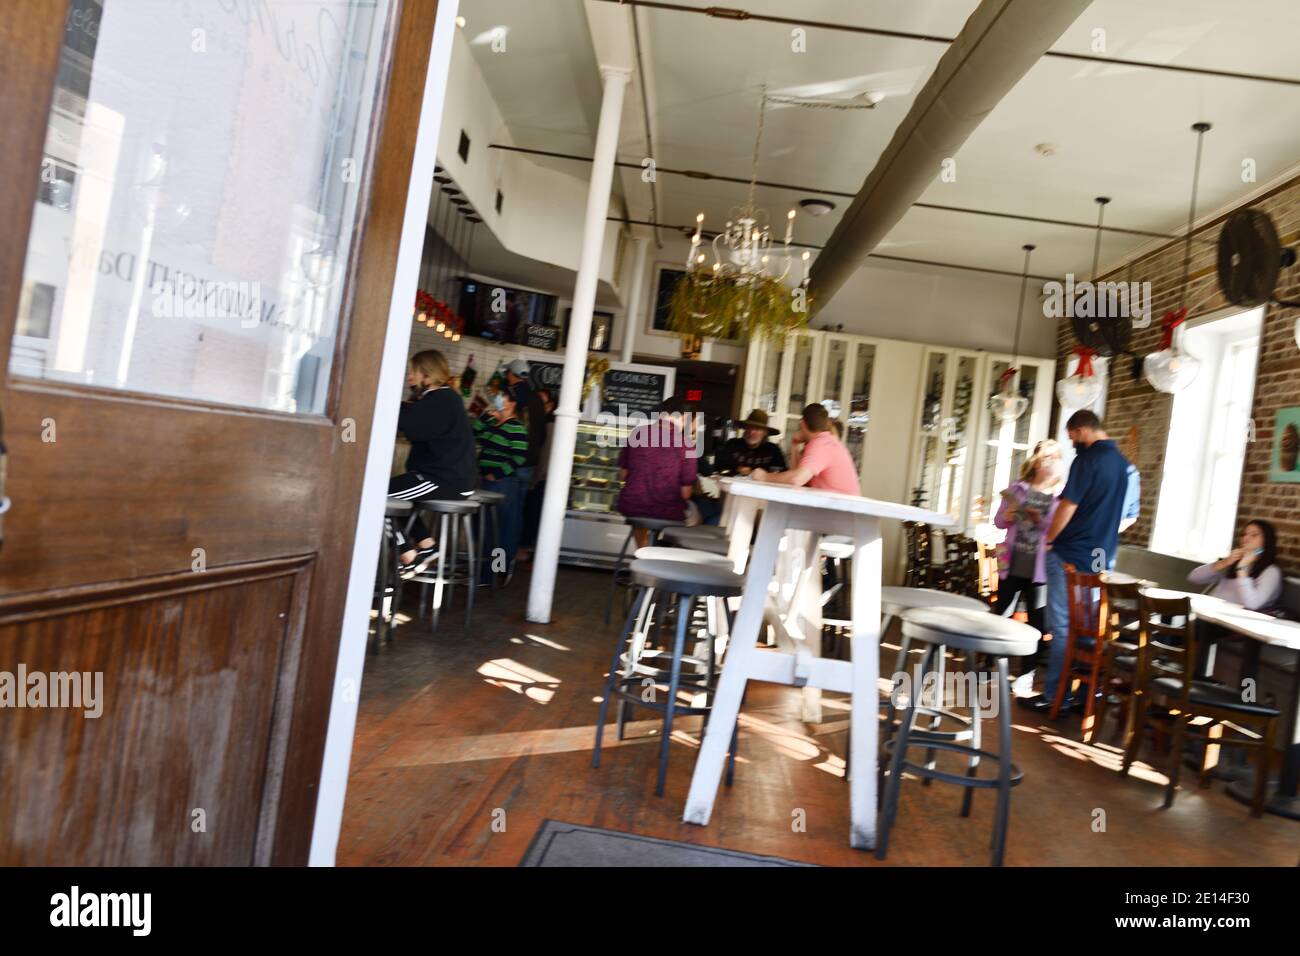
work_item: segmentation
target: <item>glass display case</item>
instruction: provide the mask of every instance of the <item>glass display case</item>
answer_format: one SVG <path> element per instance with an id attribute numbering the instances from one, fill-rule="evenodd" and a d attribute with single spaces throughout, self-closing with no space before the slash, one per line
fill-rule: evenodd
<path id="1" fill-rule="evenodd" d="M 617 463 L 619 451 L 630 428 L 584 422 L 579 422 L 577 429 L 568 504 L 568 510 L 585 514 L 615 514 L 614 504 L 623 484 L 619 481 Z"/>
<path id="2" fill-rule="evenodd" d="M 664 398 L 675 393 L 675 368 L 632 363 L 611 363 L 611 371 L 635 373 L 636 384 L 622 383 L 623 395 L 610 390 L 592 394 L 577 425 L 566 514 L 561 537 L 560 560 L 566 564 L 600 568 L 612 567 L 625 543 L 629 528 L 616 506 L 622 487 L 618 473 L 618 456 L 632 430 L 655 417 L 655 409 Z"/>

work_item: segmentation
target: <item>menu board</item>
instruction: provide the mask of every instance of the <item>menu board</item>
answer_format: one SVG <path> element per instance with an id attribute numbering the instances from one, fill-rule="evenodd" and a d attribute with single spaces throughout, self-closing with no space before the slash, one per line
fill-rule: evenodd
<path id="1" fill-rule="evenodd" d="M 528 363 L 530 371 L 530 380 L 535 390 L 546 389 L 550 390 L 557 402 L 563 375 L 563 364 L 539 361 L 530 359 Z"/>
<path id="2" fill-rule="evenodd" d="M 556 326 L 530 324 L 525 326 L 523 344 L 529 347 L 550 351 L 558 351 L 560 329 Z"/>
<path id="3" fill-rule="evenodd" d="M 604 376 L 604 393 L 602 399 L 602 411 L 614 414 L 639 412 L 646 415 L 653 413 L 664 400 L 668 376 L 663 373 L 611 369 Z"/>
<path id="4" fill-rule="evenodd" d="M 600 400 L 600 411 L 617 416 L 621 411 L 627 414 L 638 412 L 647 416 L 652 415 L 664 399 L 670 372 L 655 373 L 614 368 L 607 371 L 604 377 L 604 394 Z M 563 374 L 563 364 L 529 359 L 531 381 L 535 389 L 549 389 L 558 400 Z M 593 415 L 590 405 L 584 403 L 584 415 Z"/>

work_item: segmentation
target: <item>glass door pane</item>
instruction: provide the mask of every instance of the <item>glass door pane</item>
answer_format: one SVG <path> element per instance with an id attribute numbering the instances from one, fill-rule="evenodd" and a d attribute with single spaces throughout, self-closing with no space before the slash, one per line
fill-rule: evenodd
<path id="1" fill-rule="evenodd" d="M 869 405 L 872 372 L 875 354 L 875 345 L 859 342 L 853 359 L 849 408 L 846 423 L 846 433 L 845 440 L 853 456 L 855 462 L 862 466 L 862 454 L 870 416 Z"/>
<path id="2" fill-rule="evenodd" d="M 812 384 L 810 380 L 814 343 L 814 338 L 810 335 L 802 334 L 796 336 L 793 345 L 793 365 L 790 392 L 787 409 L 787 413 L 798 418 L 802 413 L 803 408 L 815 399 L 809 397 Z"/>
<path id="3" fill-rule="evenodd" d="M 832 419 L 837 419 L 843 426 L 844 418 L 841 402 L 850 344 L 847 340 L 836 337 L 828 337 L 826 351 L 826 359 L 818 401 L 825 405 Z"/>
<path id="4" fill-rule="evenodd" d="M 946 434 L 946 445 L 943 469 L 939 476 L 939 486 L 936 497 L 938 508 L 961 521 L 962 498 L 970 464 L 972 431 L 974 424 L 974 391 L 977 362 L 975 356 L 961 356 L 957 359 L 951 411 L 941 425 Z"/>
<path id="5" fill-rule="evenodd" d="M 1020 469 L 1032 448 L 1035 439 L 1032 434 L 1033 406 L 1040 369 L 1035 365 L 1023 363 L 1019 364 L 1018 391 L 1029 403 L 1024 413 L 1017 419 L 1006 422 L 987 407 L 987 400 L 998 392 L 1001 378 L 1009 366 L 1009 360 L 998 359 L 990 362 L 985 405 L 981 412 L 986 420 L 983 463 L 979 478 L 972 487 L 969 521 L 979 539 L 990 542 L 1002 541 L 1006 533 L 992 525 L 992 520 L 1000 503 L 1000 493 L 1019 477 Z"/>
<path id="6" fill-rule="evenodd" d="M 261 0 L 257 4 L 150 2 L 146 0 L 72 0 L 41 170 L 43 188 L 34 213 L 24 280 L 42 306 L 39 323 L 26 322 L 27 338 L 12 372 L 49 380 L 286 412 L 324 412 L 364 172 L 372 146 L 372 113 L 379 86 L 390 0 Z"/>
<path id="7" fill-rule="evenodd" d="M 919 448 L 915 479 L 910 504 L 928 508 L 937 508 L 937 482 L 945 455 L 946 443 L 942 427 L 944 391 L 948 355 L 943 352 L 930 352 L 927 361 L 920 413 L 918 444 Z"/>
<path id="8" fill-rule="evenodd" d="M 762 371 L 758 401 L 759 407 L 771 414 L 775 414 L 778 409 L 778 397 L 782 367 L 785 360 L 784 347 L 765 342 L 761 345 Z M 749 410 L 745 409 L 741 414 L 747 414 Z"/>

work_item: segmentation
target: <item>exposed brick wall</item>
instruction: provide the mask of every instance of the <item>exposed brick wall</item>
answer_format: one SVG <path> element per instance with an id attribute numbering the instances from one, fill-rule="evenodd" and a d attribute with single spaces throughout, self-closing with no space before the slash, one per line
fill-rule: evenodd
<path id="1" fill-rule="evenodd" d="M 1237 516 L 1237 529 L 1254 517 L 1272 521 L 1279 531 L 1279 561 L 1288 574 L 1300 574 L 1300 484 L 1269 483 L 1268 474 L 1275 416 L 1279 408 L 1300 405 L 1300 353 L 1293 329 L 1300 310 L 1267 307 L 1252 412 L 1255 440 L 1248 444 Z M 1106 401 L 1105 427 L 1122 446 L 1133 428 L 1137 435 L 1135 463 L 1142 474 L 1141 518 L 1121 539 L 1128 544 L 1149 547 L 1161 481 L 1173 397 L 1156 391 L 1140 376 L 1135 382 L 1130 375 L 1130 360 L 1126 356 L 1113 363 Z M 1193 245 L 1191 273 L 1208 272 L 1190 283 L 1186 303 L 1179 300 L 1184 251 L 1183 241 L 1173 242 L 1104 277 L 1114 281 L 1152 282 L 1152 320 L 1149 328 L 1134 330 L 1129 349 L 1142 356 L 1158 349 L 1161 317 L 1167 312 L 1187 304 L 1190 318 L 1230 306 L 1220 291 L 1214 269 L 1220 222 L 1215 221 L 1198 231 L 1194 237 L 1211 241 Z M 1299 178 L 1252 205 L 1272 216 L 1279 235 L 1285 237 L 1300 230 L 1300 182 Z M 1075 341 L 1068 317 L 1058 327 L 1058 376 L 1064 376 Z M 1300 266 L 1284 270 L 1277 296 L 1283 299 L 1300 299 Z"/>

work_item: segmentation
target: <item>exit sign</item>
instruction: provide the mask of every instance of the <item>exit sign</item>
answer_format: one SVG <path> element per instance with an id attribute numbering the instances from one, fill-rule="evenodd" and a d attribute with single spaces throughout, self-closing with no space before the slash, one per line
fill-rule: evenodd
<path id="1" fill-rule="evenodd" d="M 687 402 L 698 402 L 702 401 L 703 393 L 701 389 L 688 389 L 685 398 Z"/>

